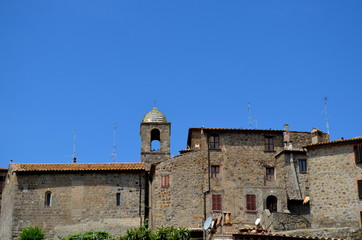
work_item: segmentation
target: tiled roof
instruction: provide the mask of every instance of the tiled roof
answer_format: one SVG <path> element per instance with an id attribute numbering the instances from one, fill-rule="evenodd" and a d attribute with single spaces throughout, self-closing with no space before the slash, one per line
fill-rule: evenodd
<path id="1" fill-rule="evenodd" d="M 0 168 L 0 171 L 8 171 L 8 169 L 6 168 Z"/>
<path id="2" fill-rule="evenodd" d="M 331 141 L 322 142 L 314 144 L 309 144 L 305 147 L 309 148 L 307 147 L 313 147 L 329 145 L 340 144 L 344 144 L 362 140 L 362 136 L 360 136 L 358 137 L 346 139 L 343 139 Z"/>
<path id="3" fill-rule="evenodd" d="M 144 163 L 91 163 L 87 164 L 83 163 L 63 164 L 29 164 L 15 163 L 11 163 L 11 167 L 17 172 L 36 171 L 106 171 L 129 170 L 145 170 Z"/>
<path id="4" fill-rule="evenodd" d="M 265 237 L 269 237 L 264 239 L 272 239 L 271 237 L 276 237 L 282 239 L 292 239 L 299 240 L 303 239 L 318 240 L 343 240 L 345 239 L 338 238 L 320 237 L 309 236 L 295 235 L 284 234 L 272 233 L 259 233 L 244 232 L 240 232 L 236 233 L 229 233 L 232 234 L 234 236 L 246 236 Z"/>
<path id="5" fill-rule="evenodd" d="M 207 130 L 224 131 L 271 131 L 278 132 L 282 132 L 285 130 L 268 129 L 253 129 L 237 128 L 203 128 L 205 127 L 197 128 L 192 127 L 188 129 L 191 130 Z"/>

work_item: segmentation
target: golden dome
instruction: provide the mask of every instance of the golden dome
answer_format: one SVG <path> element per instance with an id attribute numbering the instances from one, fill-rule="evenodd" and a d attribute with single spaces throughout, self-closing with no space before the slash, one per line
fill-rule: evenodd
<path id="1" fill-rule="evenodd" d="M 141 122 L 167 122 L 165 117 L 164 114 L 159 111 L 158 111 L 157 107 L 154 107 L 152 110 L 145 115 L 143 121 Z"/>

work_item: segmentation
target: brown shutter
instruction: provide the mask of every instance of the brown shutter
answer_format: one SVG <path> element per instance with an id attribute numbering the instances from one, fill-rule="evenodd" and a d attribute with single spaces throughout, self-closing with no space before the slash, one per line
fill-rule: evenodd
<path id="1" fill-rule="evenodd" d="M 217 211 L 221 211 L 222 209 L 222 200 L 221 195 L 212 195 L 212 210 Z"/>

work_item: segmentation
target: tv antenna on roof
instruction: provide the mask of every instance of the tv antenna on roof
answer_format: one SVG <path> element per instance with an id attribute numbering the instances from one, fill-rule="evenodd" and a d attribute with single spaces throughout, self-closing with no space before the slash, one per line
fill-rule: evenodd
<path id="1" fill-rule="evenodd" d="M 76 136 L 77 132 L 75 128 L 73 131 L 73 153 L 72 155 L 73 163 L 76 163 L 77 162 L 76 151 Z"/>
<path id="2" fill-rule="evenodd" d="M 112 157 L 114 163 L 116 160 L 117 155 L 116 152 L 116 133 L 117 125 L 115 124 L 113 124 L 113 144 L 111 157 Z"/>
<path id="3" fill-rule="evenodd" d="M 253 126 L 253 123 L 255 123 L 255 127 L 258 128 L 257 124 L 257 120 L 253 120 L 251 112 L 251 105 L 252 104 L 248 103 L 248 122 L 249 120 L 248 125 L 250 130 Z"/>
<path id="4" fill-rule="evenodd" d="M 327 97 L 324 97 L 324 109 L 325 119 L 327 132 L 328 136 L 330 133 L 329 126 L 329 122 L 327 108 Z"/>

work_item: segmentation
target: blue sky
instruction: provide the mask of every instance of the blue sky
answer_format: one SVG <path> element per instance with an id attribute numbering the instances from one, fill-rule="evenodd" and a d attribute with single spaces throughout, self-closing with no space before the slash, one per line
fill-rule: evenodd
<path id="1" fill-rule="evenodd" d="M 310 131 L 314 126 L 326 132 L 323 100 L 326 95 L 331 139 L 348 138 L 362 135 L 361 89 L 362 85 L 362 1 L 198 1 L 18 1 L 2 0 L 0 7 L 0 167 L 7 167 L 10 160 L 21 163 L 62 163 L 71 162 L 73 139 L 73 129 L 77 129 L 77 154 L 79 162 L 112 162 L 113 124 L 117 124 L 117 162 L 140 162 L 140 146 L 139 125 L 144 115 L 156 104 L 172 124 L 171 147 L 173 156 L 186 147 L 188 127 L 204 127 L 248 128 L 248 102 L 259 129 L 282 129 L 284 123 L 288 123 L 291 130 Z"/>

